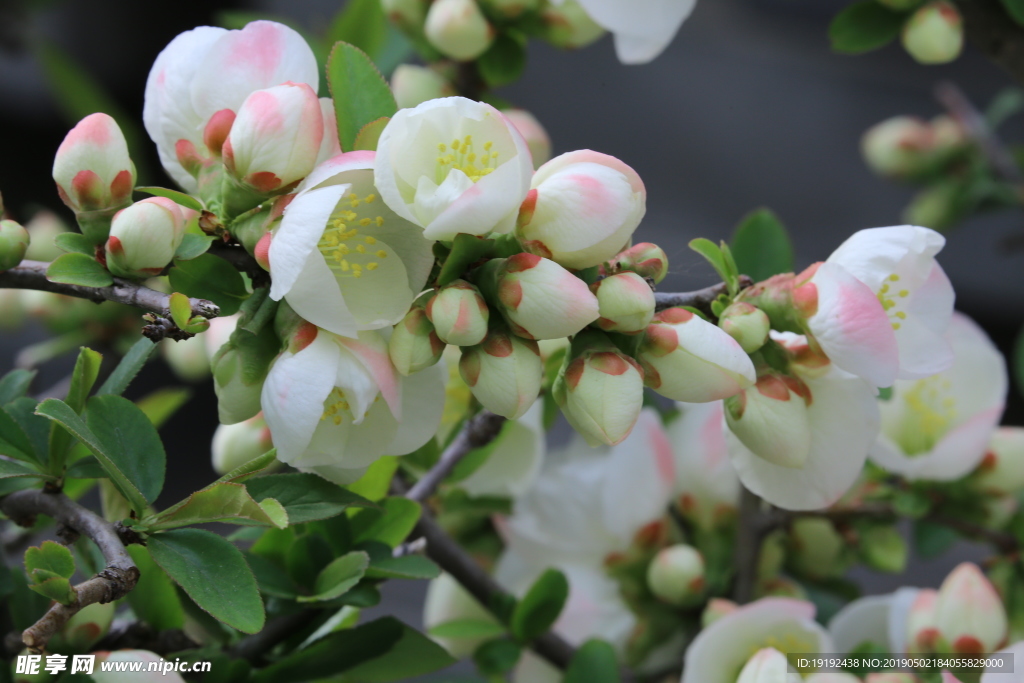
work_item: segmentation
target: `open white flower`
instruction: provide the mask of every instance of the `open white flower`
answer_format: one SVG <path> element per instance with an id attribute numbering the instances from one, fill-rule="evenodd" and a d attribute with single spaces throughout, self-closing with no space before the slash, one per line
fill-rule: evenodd
<path id="1" fill-rule="evenodd" d="M 954 480 L 968 473 L 978 465 L 987 451 L 990 439 L 1003 411 L 1008 387 L 1007 369 L 1002 355 L 980 327 L 963 314 L 956 314 L 952 320 L 942 342 L 952 348 L 953 365 L 947 370 L 923 379 L 898 381 L 889 400 L 880 402 L 882 417 L 881 435 L 871 452 L 871 460 L 888 470 L 913 479 Z"/>
<path id="2" fill-rule="evenodd" d="M 413 108 L 399 110 L 384 129 L 379 140 L 375 168 L 375 182 L 385 203 L 398 215 L 422 227 L 427 239 L 450 240 L 460 233 L 479 235 L 508 232 L 514 227 L 520 206 L 529 191 L 533 168 L 528 146 L 514 125 L 492 106 L 460 97 L 451 97 L 427 101 Z"/>
<path id="3" fill-rule="evenodd" d="M 621 0 L 577 0 L 594 22 L 614 35 L 616 52 L 620 61 L 625 64 L 642 64 L 652 61 L 666 48 L 695 7 L 696 0 L 632 0 L 628 3 Z M 565 0 L 553 0 L 553 5 L 560 6 Z"/>
<path id="4" fill-rule="evenodd" d="M 891 594 L 866 597 L 855 600 L 844 607 L 829 621 L 828 628 L 838 653 L 850 653 L 866 643 L 880 646 L 884 651 L 901 654 L 908 653 L 909 619 L 911 607 L 920 592 L 917 588 L 902 588 Z"/>
<path id="5" fill-rule="evenodd" d="M 147 79 L 143 117 L 146 130 L 157 146 L 161 161 L 168 174 L 186 190 L 193 191 L 197 188 L 196 179 L 180 163 L 179 158 L 207 158 L 212 155 L 203 142 L 204 128 L 215 114 L 225 109 L 236 113 L 250 93 L 287 82 L 308 84 L 315 93 L 319 86 L 319 71 L 314 53 L 298 33 L 285 25 L 268 21 L 255 21 L 238 30 L 204 26 L 179 34 L 158 56 Z"/>
<path id="6" fill-rule="evenodd" d="M 361 332 L 357 339 L 341 337 L 307 323 L 301 326 L 290 341 L 289 348 L 272 364 L 262 390 L 261 403 L 280 460 L 304 471 L 311 471 L 339 483 L 349 483 L 361 476 L 362 471 L 383 455 L 404 455 L 417 449 L 433 436 L 440 422 L 443 405 L 445 370 L 442 364 L 405 378 L 400 376 L 390 362 L 386 340 L 379 332 Z"/>
<path id="7" fill-rule="evenodd" d="M 716 521 L 736 508 L 740 492 L 740 482 L 729 457 L 725 434 L 722 402 L 698 404 L 678 404 L 683 414 L 668 425 L 666 431 L 673 448 L 676 474 L 675 496 L 683 514 L 694 517 L 703 527 L 709 527 Z"/>
<path id="8" fill-rule="evenodd" d="M 840 265 L 874 292 L 886 312 L 897 341 L 899 352 L 899 379 L 918 379 L 940 372 L 952 364 L 952 353 L 946 340 L 942 336 L 950 322 L 955 296 L 951 284 L 934 257 L 944 246 L 945 240 L 940 234 L 927 228 L 905 225 L 861 230 L 851 236 L 827 258 L 827 263 Z"/>
<path id="9" fill-rule="evenodd" d="M 394 213 L 379 198 L 373 183 L 374 152 L 358 151 L 340 155 L 318 166 L 301 184 L 295 197 L 286 208 L 280 225 L 274 234 L 268 253 L 272 278 L 271 297 L 277 300 L 284 298 L 299 315 L 316 325 L 339 335 L 354 337 L 358 331 L 378 329 L 396 324 L 406 314 L 413 300 L 422 290 L 433 264 L 432 243 L 424 238 L 419 228 Z"/>

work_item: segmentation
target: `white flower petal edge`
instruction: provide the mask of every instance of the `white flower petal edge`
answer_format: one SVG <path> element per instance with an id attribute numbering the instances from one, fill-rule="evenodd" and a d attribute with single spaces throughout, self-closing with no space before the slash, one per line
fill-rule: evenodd
<path id="1" fill-rule="evenodd" d="M 683 414 L 665 428 L 675 456 L 676 483 L 675 492 L 683 512 L 692 512 L 704 525 L 711 525 L 717 513 L 735 508 L 740 492 L 740 481 L 730 460 L 723 426 L 724 418 L 722 402 L 695 404 L 677 403 Z"/>
<path id="2" fill-rule="evenodd" d="M 892 653 L 905 653 L 907 622 L 907 613 L 919 591 L 915 588 L 902 588 L 891 594 L 861 598 L 850 603 L 835 614 L 828 624 L 828 628 L 835 645 L 836 652 L 848 653 L 866 642 L 876 644 Z"/>
<path id="3" fill-rule="evenodd" d="M 546 449 L 545 432 L 542 425 L 543 411 L 543 401 L 537 401 L 520 419 L 507 422 L 498 443 L 484 464 L 458 485 L 472 496 L 504 496 L 517 497 L 526 493 L 536 480 L 544 462 Z"/>
<path id="4" fill-rule="evenodd" d="M 596 23 L 614 34 L 616 52 L 620 61 L 625 64 L 643 64 L 651 61 L 664 51 L 695 7 L 697 0 L 633 0 L 629 3 L 618 0 L 578 0 L 580 4 Z"/>

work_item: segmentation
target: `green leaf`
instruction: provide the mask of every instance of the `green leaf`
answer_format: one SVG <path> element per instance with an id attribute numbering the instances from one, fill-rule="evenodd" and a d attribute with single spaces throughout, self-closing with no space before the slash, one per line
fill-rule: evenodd
<path id="1" fill-rule="evenodd" d="M 438 638 L 463 639 L 493 638 L 504 634 L 506 630 L 499 622 L 480 619 L 465 618 L 467 619 L 456 619 L 439 624 L 429 629 L 428 633 L 433 637 Z"/>
<path id="2" fill-rule="evenodd" d="M 518 603 L 512 615 L 510 626 L 512 632 L 520 642 L 529 642 L 548 631 L 557 619 L 568 597 L 569 584 L 564 574 L 556 569 L 549 569 L 536 580 L 527 593 Z"/>
<path id="3" fill-rule="evenodd" d="M 68 548 L 53 541 L 43 541 L 39 547 L 30 547 L 26 550 L 24 559 L 26 570 L 30 576 L 39 569 L 67 579 L 71 578 L 75 571 L 75 563 L 72 554 Z"/>
<path id="4" fill-rule="evenodd" d="M 526 37 L 505 30 L 497 37 L 488 50 L 478 58 L 477 64 L 480 75 L 489 86 L 494 88 L 510 84 L 518 80 L 526 69 Z"/>
<path id="5" fill-rule="evenodd" d="M 128 595 L 128 600 L 136 617 L 152 626 L 156 630 L 178 629 L 183 626 L 185 617 L 183 605 L 171 579 L 153 560 L 147 547 L 134 544 L 126 547 L 140 571 L 140 577 L 136 586 Z"/>
<path id="6" fill-rule="evenodd" d="M 84 408 L 86 400 L 98 376 L 103 357 L 93 350 L 82 347 L 72 373 L 70 385 L 65 401 L 75 412 L 80 414 Z M 69 448 L 73 440 L 71 435 L 64 428 L 57 424 L 52 424 L 49 440 L 49 471 L 56 476 L 62 476 Z"/>
<path id="7" fill-rule="evenodd" d="M 859 540 L 860 554 L 866 565 L 879 571 L 891 573 L 901 573 L 905 571 L 908 557 L 908 547 L 898 529 L 892 525 L 873 525 L 861 531 Z"/>
<path id="8" fill-rule="evenodd" d="M 0 479 L 23 477 L 53 478 L 33 468 L 16 461 L 0 459 Z M 0 444 L 1 449 L 3 444 Z"/>
<path id="9" fill-rule="evenodd" d="M 3 406 L 17 399 L 25 396 L 36 374 L 36 370 L 18 369 L 14 369 L 4 375 L 0 380 L 0 406 Z"/>
<path id="10" fill-rule="evenodd" d="M 65 605 L 71 605 L 77 598 L 77 594 L 71 585 L 69 579 L 56 576 L 46 576 L 45 570 L 39 570 L 39 575 L 36 583 L 29 585 L 30 589 L 50 599 Z"/>
<path id="11" fill-rule="evenodd" d="M 57 283 L 99 288 L 113 285 L 113 279 L 110 273 L 92 257 L 82 253 L 72 252 L 63 254 L 53 261 L 48 267 L 46 273 L 47 280 Z"/>
<path id="12" fill-rule="evenodd" d="M 45 465 L 48 461 L 49 445 L 49 434 L 52 426 L 49 420 L 35 413 L 38 403 L 30 397 L 22 397 L 4 406 L 3 412 L 15 422 L 25 436 L 30 446 L 35 461 Z M 12 433 L 10 438 L 17 438 L 17 434 Z M 23 446 L 26 442 L 19 442 Z"/>
<path id="13" fill-rule="evenodd" d="M 906 18 L 905 14 L 892 11 L 874 0 L 860 0 L 841 11 L 833 20 L 829 28 L 829 33 L 832 49 L 838 52 L 853 54 L 865 52 L 880 48 L 898 37 Z"/>
<path id="14" fill-rule="evenodd" d="M 152 503 L 162 490 L 165 478 L 166 458 L 162 442 L 155 428 L 140 408 L 130 401 L 119 396 L 93 396 L 87 403 L 86 419 L 89 429 L 105 447 L 108 457 L 117 464 L 118 469 L 126 474 L 148 502 Z"/>
<path id="15" fill-rule="evenodd" d="M 926 520 L 916 520 L 913 527 L 912 537 L 915 553 L 920 557 L 926 559 L 936 558 L 949 550 L 959 539 L 959 534 L 947 526 Z"/>
<path id="16" fill-rule="evenodd" d="M 19 424 L 4 410 L 0 410 L 0 455 L 31 463 L 39 462 L 36 457 L 34 447 L 28 436 Z"/>
<path id="17" fill-rule="evenodd" d="M 423 579 L 427 580 L 437 578 L 441 572 L 440 568 L 431 560 L 421 555 L 407 555 L 400 557 L 393 557 L 387 556 L 373 559 L 366 573 L 369 578 L 399 579 Z"/>
<path id="18" fill-rule="evenodd" d="M 301 683 L 323 679 L 345 673 L 345 680 L 363 683 L 384 683 L 411 679 L 452 665 L 456 662 L 445 650 L 422 634 L 390 616 L 363 625 L 330 633 L 307 647 L 293 653 L 255 673 L 252 679 L 253 683 Z"/>
<path id="19" fill-rule="evenodd" d="M 155 196 L 167 198 L 182 206 L 201 213 L 205 208 L 199 200 L 185 193 L 176 190 L 152 186 L 142 186 L 140 187 L 134 187 L 135 191 Z"/>
<path id="20" fill-rule="evenodd" d="M 352 518 L 352 529 L 355 542 L 373 540 L 395 547 L 406 539 L 420 517 L 421 508 L 418 502 L 401 497 L 389 497 L 384 500 L 382 509 L 370 509 L 362 510 Z"/>
<path id="21" fill-rule="evenodd" d="M 504 638 L 499 638 L 481 644 L 473 654 L 473 660 L 480 672 L 488 676 L 502 676 L 511 671 L 518 661 L 522 653 L 522 649 L 518 644 Z"/>
<path id="22" fill-rule="evenodd" d="M 276 448 L 271 450 L 256 458 L 235 468 L 222 476 L 214 483 L 231 482 L 243 482 L 270 467 L 276 461 Z"/>
<path id="23" fill-rule="evenodd" d="M 175 292 L 170 295 L 170 304 L 169 306 L 172 319 L 179 328 L 183 328 L 187 326 L 192 314 L 191 305 L 189 297 L 179 292 Z"/>
<path id="24" fill-rule="evenodd" d="M 116 368 L 96 392 L 96 396 L 107 395 L 118 395 L 122 394 L 141 369 L 150 356 L 156 350 L 156 346 L 149 338 L 142 337 L 130 348 Z"/>
<path id="25" fill-rule="evenodd" d="M 618 660 L 614 648 L 604 640 L 592 639 L 580 646 L 571 660 L 564 679 L 564 683 L 620 683 Z"/>
<path id="26" fill-rule="evenodd" d="M 241 304 L 249 295 L 242 276 L 230 263 L 212 254 L 207 253 L 186 261 L 175 260 L 174 265 L 169 272 L 169 280 L 173 290 L 185 294 L 190 297 L 210 300 L 219 306 L 221 315 L 231 315 L 238 311 Z"/>
<path id="27" fill-rule="evenodd" d="M 338 41 L 344 41 L 358 48 L 374 59 L 378 58 L 386 42 L 388 25 L 380 0 L 350 0 L 343 10 L 337 13 L 327 33 L 327 40 L 332 44 Z"/>
<path id="28" fill-rule="evenodd" d="M 353 143 L 353 150 L 361 150 L 376 151 L 380 136 L 386 126 L 390 121 L 390 117 L 382 117 L 364 125 L 360 130 Z"/>
<path id="29" fill-rule="evenodd" d="M 220 621 L 245 633 L 255 633 L 262 629 L 265 621 L 265 613 L 255 579 L 241 552 L 227 540 L 211 532 L 197 529 L 177 529 L 152 535 L 146 542 L 153 560 L 176 582 L 180 585 L 198 606 Z"/>
<path id="30" fill-rule="evenodd" d="M 918 519 L 926 515 L 931 508 L 932 503 L 928 496 L 923 492 L 916 490 L 900 490 L 895 493 L 893 500 L 893 505 L 894 509 L 898 515 Z"/>
<path id="31" fill-rule="evenodd" d="M 454 239 L 451 251 L 445 261 L 437 280 L 438 286 L 444 286 L 457 279 L 466 271 L 469 266 L 490 254 L 494 250 L 495 240 L 462 233 L 458 233 Z"/>
<path id="32" fill-rule="evenodd" d="M 755 282 L 764 280 L 776 274 L 794 272 L 794 256 L 792 244 L 785 228 L 775 215 L 769 209 L 759 209 L 747 215 L 741 222 L 734 233 L 732 241 L 732 251 L 739 273 L 749 275 Z"/>
<path id="33" fill-rule="evenodd" d="M 1007 12 L 1015 22 L 1023 26 L 1024 26 L 1024 0 L 1001 0 L 1003 6 Z"/>
<path id="34" fill-rule="evenodd" d="M 115 444 L 115 448 L 109 448 L 71 408 L 58 399 L 47 399 L 37 406 L 36 413 L 62 425 L 95 455 L 101 465 L 110 477 L 110 481 L 125 497 L 136 512 L 142 514 L 147 507 L 148 502 L 132 478 L 139 476 L 135 470 L 138 463 L 126 462 L 125 453 L 114 449 L 123 444 Z M 161 454 L 163 449 L 157 438 Z"/>
<path id="35" fill-rule="evenodd" d="M 204 235 L 199 235 L 190 233 L 186 233 L 182 241 L 174 255 L 175 260 L 185 261 L 193 259 L 207 252 L 215 237 Z"/>
<path id="36" fill-rule="evenodd" d="M 690 241 L 689 246 L 692 250 L 704 257 L 712 266 L 724 282 L 728 283 L 732 291 L 737 285 L 737 273 L 730 268 L 720 246 L 716 245 L 706 238 L 697 238 Z"/>
<path id="37" fill-rule="evenodd" d="M 80 233 L 70 232 L 65 232 L 59 234 L 54 237 L 54 242 L 57 247 L 63 251 L 84 254 L 90 256 L 94 256 L 96 252 L 96 247 L 86 236 Z"/>
<path id="38" fill-rule="evenodd" d="M 99 463 L 95 456 L 90 455 L 77 460 L 66 469 L 65 474 L 65 479 L 84 479 L 107 478 L 108 475 Z"/>
<path id="39" fill-rule="evenodd" d="M 335 108 L 341 149 L 347 151 L 354 149 L 354 142 L 361 129 L 369 123 L 383 117 L 393 116 L 397 111 L 397 106 L 389 86 L 366 53 L 351 44 L 339 41 L 332 50 L 327 63 L 327 77 Z"/>
<path id="40" fill-rule="evenodd" d="M 174 387 L 157 390 L 138 400 L 136 404 L 148 418 L 153 426 L 158 429 L 183 405 L 187 402 L 191 395 L 191 391 L 186 388 Z"/>
<path id="41" fill-rule="evenodd" d="M 369 563 L 369 556 L 363 551 L 353 551 L 334 560 L 321 571 L 315 581 L 314 596 L 298 596 L 296 600 L 304 603 L 325 601 L 337 598 L 347 592 L 357 584 L 364 575 Z"/>
<path id="42" fill-rule="evenodd" d="M 298 594 L 298 589 L 286 571 L 276 563 L 262 556 L 247 552 L 246 559 L 253 573 L 262 594 L 270 596 L 293 600 Z"/>
<path id="43" fill-rule="evenodd" d="M 268 498 L 273 498 L 283 505 L 288 514 L 291 523 L 296 524 L 329 518 L 342 513 L 350 506 L 360 506 L 373 507 L 373 503 L 314 474 L 302 473 L 289 473 L 262 476 L 249 480 L 246 485 L 250 495 L 258 502 Z"/>
<path id="44" fill-rule="evenodd" d="M 347 490 L 370 501 L 380 501 L 386 496 L 391 482 L 398 467 L 398 458 L 394 456 L 386 456 L 379 459 L 369 467 L 366 473 L 357 481 L 347 486 Z M 356 510 L 350 510 L 349 514 L 355 514 Z"/>
<path id="45" fill-rule="evenodd" d="M 145 520 L 144 524 L 154 530 L 216 522 L 240 524 L 252 524 L 281 527 L 287 527 L 287 515 L 283 525 L 276 523 L 282 520 L 272 518 L 248 493 L 244 484 L 226 482 L 217 484 L 192 493 L 188 498 Z"/>

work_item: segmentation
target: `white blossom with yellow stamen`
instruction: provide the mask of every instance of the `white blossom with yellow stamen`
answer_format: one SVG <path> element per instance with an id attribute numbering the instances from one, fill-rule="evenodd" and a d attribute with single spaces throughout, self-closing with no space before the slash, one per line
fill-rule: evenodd
<path id="1" fill-rule="evenodd" d="M 384 202 L 398 215 L 422 227 L 428 239 L 450 240 L 460 233 L 479 235 L 508 232 L 514 227 L 520 206 L 530 189 L 533 165 L 528 145 L 515 126 L 493 106 L 460 97 L 450 97 L 427 101 L 413 108 L 399 110 L 383 131 L 379 141 L 374 176 Z"/>
<path id="2" fill-rule="evenodd" d="M 285 299 L 298 314 L 315 325 L 342 336 L 355 337 L 359 331 L 379 329 L 395 324 L 406 314 L 414 298 L 422 291 L 433 263 L 432 244 L 418 227 L 398 215 L 382 202 L 373 183 L 374 152 L 358 151 L 339 155 L 318 166 L 300 185 L 271 241 L 269 260 L 272 279 L 271 297 L 276 300 Z"/>
<path id="3" fill-rule="evenodd" d="M 956 313 L 943 340 L 952 348 L 953 364 L 948 370 L 922 379 L 897 381 L 890 400 L 880 402 L 882 421 L 881 435 L 870 453 L 871 459 L 880 466 L 911 479 L 955 480 L 973 470 L 985 455 L 992 434 L 999 422 L 1006 400 L 1008 378 L 1004 359 L 987 335 L 968 317 Z"/>

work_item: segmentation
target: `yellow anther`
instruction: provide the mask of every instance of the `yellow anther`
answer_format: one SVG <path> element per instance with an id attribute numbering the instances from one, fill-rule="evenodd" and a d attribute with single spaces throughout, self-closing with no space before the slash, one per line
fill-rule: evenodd
<path id="1" fill-rule="evenodd" d="M 376 200 L 376 195 L 374 194 L 370 194 L 365 197 L 363 201 L 366 203 L 371 203 Z"/>
<path id="2" fill-rule="evenodd" d="M 361 226 L 366 227 L 370 225 L 371 223 L 371 219 L 367 218 L 361 218 L 359 222 Z"/>
<path id="3" fill-rule="evenodd" d="M 355 271 L 351 274 L 356 278 L 360 278 L 362 275 L 362 271 Z"/>
<path id="4" fill-rule="evenodd" d="M 439 143 L 438 146 L 438 150 L 440 153 L 444 153 L 446 151 L 447 147 L 444 143 Z"/>
<path id="5" fill-rule="evenodd" d="M 901 311 L 899 311 L 895 313 L 896 317 L 902 320 L 906 319 L 907 316 L 905 312 Z"/>
<path id="6" fill-rule="evenodd" d="M 464 144 L 469 146 L 472 142 L 472 136 L 470 135 L 466 135 L 464 139 Z"/>
<path id="7" fill-rule="evenodd" d="M 909 290 L 904 289 L 899 291 L 899 295 L 901 298 L 905 298 L 909 296 Z"/>
<path id="8" fill-rule="evenodd" d="M 384 250 L 379 250 L 375 253 L 377 257 L 382 259 L 387 257 L 388 253 Z"/>
<path id="9" fill-rule="evenodd" d="M 367 244 L 372 245 L 376 244 L 377 240 L 371 236 L 367 236 L 363 239 Z M 380 225 L 383 221 L 382 217 L 377 217 L 378 225 Z"/>
<path id="10" fill-rule="evenodd" d="M 888 279 L 893 282 L 899 281 L 900 280 L 900 276 L 896 274 L 891 274 Z"/>
<path id="11" fill-rule="evenodd" d="M 889 290 L 889 285 L 887 284 L 883 284 L 879 290 L 879 294 L 886 294 Z"/>
<path id="12" fill-rule="evenodd" d="M 378 228 L 382 226 L 384 222 L 384 218 L 382 216 L 378 216 L 375 218 L 375 222 Z M 373 244 L 373 242 L 369 242 L 367 243 Z M 372 238 L 367 238 L 368 240 Z"/>
<path id="13" fill-rule="evenodd" d="M 476 161 L 477 157 L 475 153 L 472 153 L 468 154 L 467 159 L 471 165 L 472 164 Z"/>
<path id="14" fill-rule="evenodd" d="M 351 200 L 351 199 L 355 199 L 359 196 L 358 195 L 354 193 L 350 193 L 346 196 Z"/>
<path id="15" fill-rule="evenodd" d="M 493 144 L 490 140 L 483 145 L 483 149 L 486 151 L 490 151 L 493 145 Z"/>
<path id="16" fill-rule="evenodd" d="M 459 152 L 460 141 L 456 138 L 451 144 L 452 149 L 457 152 L 458 150 Z"/>
<path id="17" fill-rule="evenodd" d="M 376 262 L 371 262 L 366 265 L 366 269 L 370 271 L 376 270 L 379 264 Z"/>
<path id="18" fill-rule="evenodd" d="M 360 199 L 354 199 L 349 202 L 349 205 L 353 208 L 358 207 L 360 203 Z"/>
<path id="19" fill-rule="evenodd" d="M 350 269 L 350 265 L 347 260 L 343 259 L 340 263 L 341 271 L 346 272 Z"/>
<path id="20" fill-rule="evenodd" d="M 333 418 L 333 422 L 336 426 L 341 424 L 343 418 L 339 415 L 335 415 Z"/>
<path id="21" fill-rule="evenodd" d="M 353 263 L 351 266 L 354 272 L 358 272 L 362 270 L 362 266 L 361 265 L 357 263 Z"/>
<path id="22" fill-rule="evenodd" d="M 362 254 L 366 253 L 366 249 L 364 245 L 360 244 L 356 246 L 356 251 L 361 254 Z"/>

